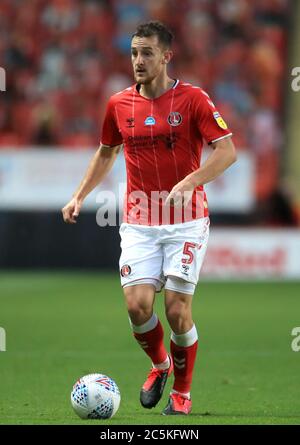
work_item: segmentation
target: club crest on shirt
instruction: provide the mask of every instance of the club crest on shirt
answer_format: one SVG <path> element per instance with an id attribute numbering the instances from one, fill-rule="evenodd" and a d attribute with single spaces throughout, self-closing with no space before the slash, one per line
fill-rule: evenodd
<path id="1" fill-rule="evenodd" d="M 122 277 L 126 277 L 126 276 L 130 275 L 131 271 L 131 267 L 130 266 L 126 264 L 127 265 L 123 265 L 121 269 L 121 275 Z"/>
<path id="2" fill-rule="evenodd" d="M 182 117 L 180 113 L 178 112 L 171 112 L 168 117 L 168 123 L 172 126 L 176 126 L 180 125 L 182 121 Z"/>
<path id="3" fill-rule="evenodd" d="M 219 112 L 218 113 L 217 111 L 213 113 L 214 118 L 219 126 L 220 127 L 223 129 L 227 129 L 228 128 L 227 125 L 221 116 Z"/>
<path id="4" fill-rule="evenodd" d="M 150 116 L 149 116 L 145 119 L 144 124 L 147 126 L 151 126 L 156 124 L 156 121 L 154 117 Z"/>

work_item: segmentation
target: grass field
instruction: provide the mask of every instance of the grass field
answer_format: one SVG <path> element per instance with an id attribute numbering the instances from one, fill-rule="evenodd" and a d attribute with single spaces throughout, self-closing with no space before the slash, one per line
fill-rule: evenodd
<path id="1" fill-rule="evenodd" d="M 110 375 L 119 385 L 122 397 L 120 409 L 113 419 L 105 421 L 105 425 L 164 424 L 300 424 L 300 354 L 291 350 L 292 328 L 300 325 L 300 283 L 201 283 L 194 298 L 194 318 L 198 328 L 200 340 L 192 393 L 194 410 L 190 416 L 165 417 L 160 414 L 167 401 L 170 381 L 159 405 L 152 410 L 144 410 L 139 404 L 139 391 L 150 365 L 148 359 L 138 347 L 131 334 L 117 274 L 69 273 L 11 273 L 0 273 L 0 326 L 5 328 L 7 339 L 6 352 L 0 352 L 0 424 L 94 424 L 102 421 L 83 421 L 76 416 L 70 405 L 70 391 L 77 378 L 92 371 Z M 165 327 L 166 343 L 169 344 L 169 332 L 163 313 L 163 294 L 157 295 L 156 308 Z"/>

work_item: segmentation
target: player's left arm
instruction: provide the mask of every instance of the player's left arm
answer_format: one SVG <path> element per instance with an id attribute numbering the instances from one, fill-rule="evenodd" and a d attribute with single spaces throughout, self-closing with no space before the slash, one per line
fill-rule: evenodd
<path id="1" fill-rule="evenodd" d="M 205 162 L 201 167 L 185 177 L 185 178 L 174 186 L 169 195 L 167 201 L 169 201 L 175 205 L 181 203 L 183 194 L 187 194 L 187 196 L 193 192 L 196 187 L 212 181 L 219 176 L 237 160 L 236 150 L 230 135 L 215 142 L 210 145 L 213 149 L 213 151 Z"/>
<path id="2" fill-rule="evenodd" d="M 191 181 L 192 186 L 195 188 L 200 185 L 203 185 L 207 183 L 212 181 L 220 175 L 237 160 L 237 156 L 235 147 L 231 137 L 229 136 L 222 139 L 211 144 L 213 151 L 208 158 L 204 164 L 198 169 L 189 175 L 185 178 L 187 181 Z"/>

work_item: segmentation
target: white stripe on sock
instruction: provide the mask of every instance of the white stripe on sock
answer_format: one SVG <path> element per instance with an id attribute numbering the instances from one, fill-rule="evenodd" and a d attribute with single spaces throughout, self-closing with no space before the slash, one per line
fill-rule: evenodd
<path id="1" fill-rule="evenodd" d="M 170 366 L 170 359 L 168 355 L 166 359 L 163 363 L 157 364 L 152 363 L 152 366 L 156 368 L 161 370 L 165 370 L 169 368 Z"/>
<path id="2" fill-rule="evenodd" d="M 178 346 L 184 347 L 188 347 L 192 345 L 198 340 L 198 336 L 196 327 L 194 324 L 193 327 L 187 332 L 186 333 L 177 335 L 172 330 L 171 335 L 171 340 Z"/>
<path id="3" fill-rule="evenodd" d="M 190 392 L 186 393 L 184 393 L 177 391 L 173 389 L 171 390 L 171 394 L 178 394 L 190 400 Z"/>
<path id="4" fill-rule="evenodd" d="M 157 326 L 158 322 L 158 318 L 156 314 L 153 314 L 149 320 L 143 324 L 138 326 L 131 323 L 130 317 L 129 320 L 133 332 L 141 334 L 145 333 L 153 329 Z"/>

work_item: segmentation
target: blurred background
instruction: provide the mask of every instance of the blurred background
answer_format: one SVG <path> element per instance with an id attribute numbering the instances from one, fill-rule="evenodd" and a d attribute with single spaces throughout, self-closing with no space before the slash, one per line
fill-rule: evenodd
<path id="1" fill-rule="evenodd" d="M 90 158 L 99 145 L 103 117 L 108 97 L 133 83 L 130 58 L 130 40 L 138 23 L 151 19 L 158 19 L 168 24 L 175 34 L 174 57 L 170 66 L 171 76 L 202 87 L 209 93 L 232 131 L 239 159 L 223 176 L 207 186 L 212 222 L 212 234 L 203 272 L 204 276 L 216 278 L 266 277 L 300 278 L 300 179 L 299 130 L 300 92 L 293 90 L 291 70 L 300 65 L 300 31 L 296 25 L 300 22 L 300 4 L 287 0 L 187 0 L 183 2 L 172 0 L 0 0 L 0 67 L 5 70 L 5 86 L 0 93 L 0 267 L 4 269 L 29 268 L 87 268 L 117 270 L 120 250 L 118 227 L 100 227 L 96 224 L 97 192 L 111 190 L 123 201 L 119 187 L 126 179 L 122 152 L 106 181 L 87 200 L 77 225 L 69 227 L 63 223 L 60 210 L 70 198 L 82 178 Z"/>

